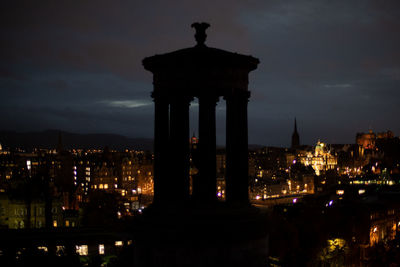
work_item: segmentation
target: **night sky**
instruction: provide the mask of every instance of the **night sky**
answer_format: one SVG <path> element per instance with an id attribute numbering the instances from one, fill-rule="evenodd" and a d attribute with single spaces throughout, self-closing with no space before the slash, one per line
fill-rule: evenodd
<path id="1" fill-rule="evenodd" d="M 313 144 L 319 139 L 331 143 L 354 143 L 356 132 L 392 130 L 397 137 L 400 133 L 400 1 L 324 1 L 318 0 L 302 1 L 232 1 L 72 1 L 3 1 L 0 10 L 0 130 L 33 131 L 56 129 L 80 133 L 114 133 L 134 137 L 153 137 L 153 104 L 150 97 L 152 89 L 152 74 L 144 70 L 141 62 L 143 58 L 195 45 L 194 30 L 189 26 L 196 21 L 210 23 L 206 45 L 260 58 L 259 68 L 251 73 L 249 88 L 252 93 L 249 104 L 249 143 L 276 146 L 289 146 L 293 129 L 293 121 L 296 116 L 301 144 Z M 218 144 L 224 143 L 225 113 L 224 100 L 218 104 Z M 191 109 L 191 132 L 199 130 L 196 124 L 198 106 L 194 103 Z"/>

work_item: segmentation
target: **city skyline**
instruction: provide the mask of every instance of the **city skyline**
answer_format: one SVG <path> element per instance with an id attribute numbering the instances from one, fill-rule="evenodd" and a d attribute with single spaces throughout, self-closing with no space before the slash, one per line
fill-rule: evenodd
<path id="1" fill-rule="evenodd" d="M 189 27 L 193 21 L 209 21 L 207 45 L 257 57 L 262 61 L 258 69 L 250 75 L 249 130 L 249 143 L 272 146 L 290 146 L 295 116 L 301 144 L 313 145 L 319 138 L 328 143 L 355 143 L 356 132 L 366 132 L 371 128 L 374 132 L 393 131 L 396 137 L 400 134 L 399 114 L 400 108 L 396 103 L 400 96 L 400 55 L 398 51 L 400 40 L 397 30 L 400 25 L 399 3 L 395 1 L 380 3 L 373 1 L 359 2 L 297 1 L 293 3 L 270 2 L 262 3 L 249 2 L 240 4 L 223 1 L 213 4 L 213 8 L 203 2 L 198 4 L 181 2 L 170 4 L 159 2 L 148 3 L 120 2 L 111 6 L 103 2 L 88 2 L 71 5 L 66 1 L 33 3 L 27 2 L 7 3 L 1 12 L 2 20 L 0 27 L 3 48 L 0 53 L 0 85 L 2 96 L 0 100 L 0 130 L 30 131 L 52 129 L 83 133 L 111 133 L 134 137 L 153 137 L 153 103 L 151 99 L 151 75 L 142 70 L 141 61 L 146 56 L 194 46 L 194 30 Z M 224 100 L 217 105 L 217 143 L 223 146 L 225 123 Z M 191 104 L 191 132 L 197 132 L 197 104 Z"/>

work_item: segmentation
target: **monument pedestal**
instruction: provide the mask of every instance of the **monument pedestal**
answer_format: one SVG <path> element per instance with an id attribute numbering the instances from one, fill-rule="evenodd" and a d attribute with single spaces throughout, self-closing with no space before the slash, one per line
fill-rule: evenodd
<path id="1" fill-rule="evenodd" d="M 210 209 L 189 209 L 177 210 L 169 208 L 164 210 L 155 208 L 138 220 L 135 226 L 135 266 L 147 267 L 154 266 L 266 266 L 268 258 L 268 243 L 267 222 L 265 214 L 260 213 L 258 209 L 253 207 L 235 208 L 226 207 L 226 204 Z"/>

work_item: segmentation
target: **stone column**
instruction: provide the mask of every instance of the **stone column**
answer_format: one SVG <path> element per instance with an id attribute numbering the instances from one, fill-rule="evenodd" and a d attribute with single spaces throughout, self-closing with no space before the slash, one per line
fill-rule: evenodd
<path id="1" fill-rule="evenodd" d="M 163 97 L 154 93 L 152 95 L 153 99 L 154 97 L 155 107 L 154 137 L 154 203 L 157 204 L 164 202 L 169 190 L 168 187 L 168 160 L 169 124 L 169 106 L 166 97 Z"/>
<path id="2" fill-rule="evenodd" d="M 180 96 L 172 97 L 170 109 L 170 149 L 169 158 L 170 156 L 168 182 L 172 185 L 172 191 L 167 193 L 171 198 L 171 200 L 179 202 L 186 202 L 189 198 L 189 155 L 190 151 L 189 140 L 189 104 L 192 98 Z"/>
<path id="3" fill-rule="evenodd" d="M 218 98 L 214 96 L 199 96 L 199 165 L 199 172 L 200 180 L 198 184 L 199 188 L 197 190 L 196 188 L 198 199 L 202 203 L 211 203 L 216 201 L 216 118 L 215 109 Z"/>
<path id="4" fill-rule="evenodd" d="M 247 105 L 250 92 L 237 90 L 231 92 L 230 95 L 225 96 L 227 113 L 226 118 L 226 202 L 235 205 L 249 205 L 248 182 L 248 135 L 247 112 Z"/>

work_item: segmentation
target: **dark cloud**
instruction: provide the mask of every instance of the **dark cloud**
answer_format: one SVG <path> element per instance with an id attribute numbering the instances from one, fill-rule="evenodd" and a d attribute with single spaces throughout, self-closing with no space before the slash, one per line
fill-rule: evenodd
<path id="1" fill-rule="evenodd" d="M 319 137 L 329 142 L 352 143 L 356 132 L 371 129 L 378 131 L 392 129 L 396 135 L 400 135 L 400 108 L 396 102 L 400 97 L 400 34 L 400 2 L 395 0 L 383 1 L 325 1 L 317 0 L 285 1 L 199 1 L 103 1 L 25 1 L 3 2 L 0 12 L 0 80 L 1 129 L 29 130 L 55 128 L 78 132 L 110 132 L 136 136 L 152 136 L 153 123 L 150 93 L 152 89 L 151 74 L 145 71 L 141 64 L 142 58 L 194 45 L 193 30 L 189 25 L 195 21 L 208 21 L 212 26 L 208 31 L 207 45 L 258 57 L 261 62 L 258 69 L 249 75 L 252 94 L 249 104 L 249 142 L 271 145 L 289 145 L 294 117 L 298 119 L 301 141 L 312 145 Z M 222 101 L 219 105 L 217 124 L 219 144 L 224 142 L 225 119 Z M 197 131 L 196 121 L 197 111 L 194 105 L 191 115 L 191 131 Z"/>

